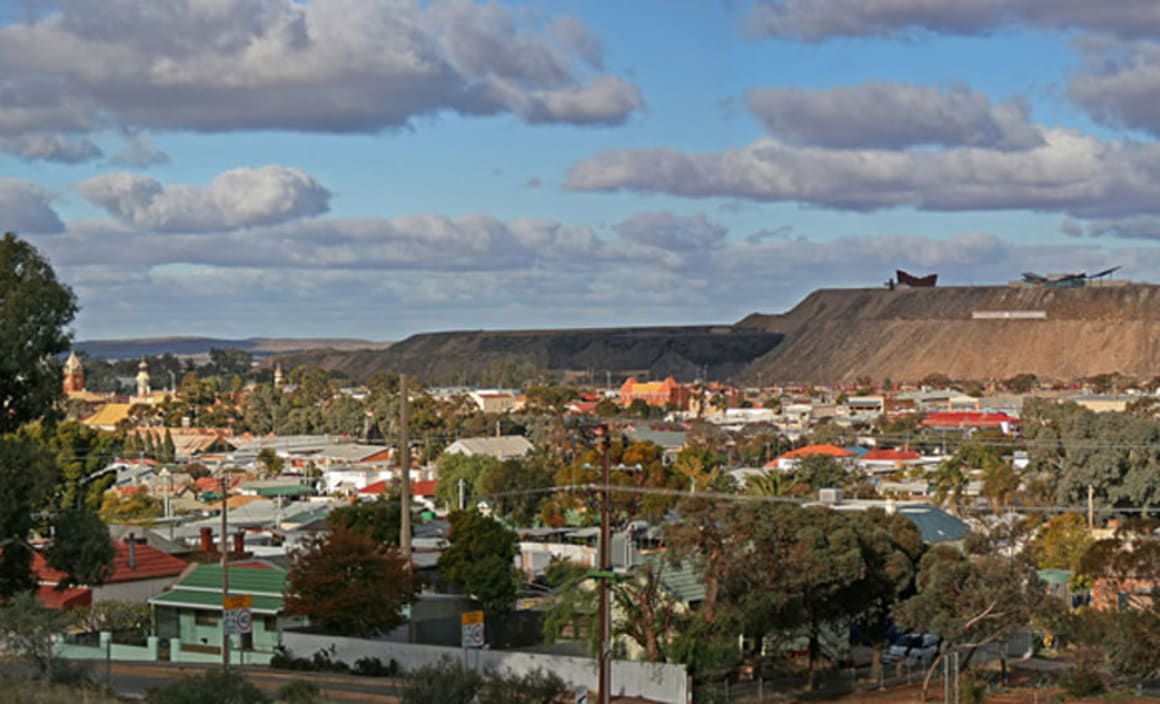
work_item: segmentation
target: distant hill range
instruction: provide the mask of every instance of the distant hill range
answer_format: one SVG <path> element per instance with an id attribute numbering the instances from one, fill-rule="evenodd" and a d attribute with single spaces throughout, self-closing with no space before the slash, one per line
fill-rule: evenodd
<path id="1" fill-rule="evenodd" d="M 391 343 L 342 338 L 321 339 L 267 338 L 228 339 L 200 337 L 164 337 L 114 340 L 88 340 L 77 342 L 74 348 L 91 356 L 114 360 L 171 354 L 181 357 L 205 357 L 213 348 L 227 348 L 247 351 L 259 358 L 280 354 L 299 352 L 323 348 L 337 350 L 376 349 L 380 350 L 389 347 Z"/>
<path id="2" fill-rule="evenodd" d="M 1160 285 L 1123 284 L 1064 288 L 1010 286 L 876 289 L 835 289 L 815 291 L 790 311 L 781 315 L 750 315 L 737 326 L 784 335 L 784 342 L 748 365 L 738 378 L 746 381 L 831 383 L 869 377 L 874 381 L 916 381 L 931 373 L 942 373 L 953 379 L 1002 379 L 1029 372 L 1045 379 L 1066 380 L 1117 372 L 1131 377 L 1148 379 L 1160 374 Z"/>
<path id="3" fill-rule="evenodd" d="M 629 375 L 656 379 L 671 376 L 683 381 L 702 378 L 766 383 L 851 383 L 860 378 L 913 382 L 935 372 L 956 379 L 1003 379 L 1027 372 L 1045 379 L 1067 380 L 1116 372 L 1141 379 L 1160 375 L 1160 286 L 1120 283 L 1070 288 L 1011 286 L 923 288 L 831 289 L 814 291 L 786 314 L 753 314 L 733 325 L 553 330 L 440 332 L 415 335 L 394 345 L 356 340 L 324 340 L 172 338 L 152 340 L 83 342 L 77 347 L 97 356 L 121 358 L 168 352 L 187 355 L 207 353 L 211 347 L 234 347 L 279 360 L 285 369 L 302 363 L 336 371 L 362 382 L 377 371 L 412 374 L 431 384 L 486 383 L 507 369 L 547 370 L 600 384 L 610 378 L 616 384 Z"/>
<path id="4" fill-rule="evenodd" d="M 281 355 L 276 359 L 287 369 L 302 363 L 340 372 L 361 382 L 377 371 L 412 374 L 430 384 L 496 383 L 506 370 L 549 370 L 602 384 L 610 378 L 617 384 L 629 375 L 655 379 L 671 376 L 684 381 L 706 376 L 719 380 L 737 375 L 751 362 L 779 345 L 783 335 L 759 329 L 722 326 L 656 327 L 556 330 L 442 332 L 414 335 L 386 349 L 345 352 L 319 350 L 295 355 Z"/>

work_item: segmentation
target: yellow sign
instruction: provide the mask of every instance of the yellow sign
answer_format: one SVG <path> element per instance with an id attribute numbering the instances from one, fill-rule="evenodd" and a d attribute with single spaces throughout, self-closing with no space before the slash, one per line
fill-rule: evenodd
<path id="1" fill-rule="evenodd" d="M 481 611 L 464 612 L 461 617 L 461 625 L 465 626 L 477 624 L 482 624 L 484 621 L 484 612 Z"/>
<path id="2" fill-rule="evenodd" d="M 247 594 L 245 595 L 229 595 L 225 597 L 223 606 L 225 610 L 248 609 L 252 608 L 252 596 Z"/>

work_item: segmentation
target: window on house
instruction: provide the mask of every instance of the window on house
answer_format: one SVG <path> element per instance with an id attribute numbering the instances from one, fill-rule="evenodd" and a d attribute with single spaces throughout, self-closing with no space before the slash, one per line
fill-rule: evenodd
<path id="1" fill-rule="evenodd" d="M 220 616 L 216 613 L 208 611 L 197 611 L 195 615 L 195 625 L 217 627 Z"/>
<path id="2" fill-rule="evenodd" d="M 265 616 L 263 622 L 264 630 L 268 633 L 273 633 L 278 631 L 278 620 L 277 616 Z"/>

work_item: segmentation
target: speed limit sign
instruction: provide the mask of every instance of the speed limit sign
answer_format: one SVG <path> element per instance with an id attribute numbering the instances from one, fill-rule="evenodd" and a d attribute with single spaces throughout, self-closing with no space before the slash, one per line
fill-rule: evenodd
<path id="1" fill-rule="evenodd" d="M 242 634 L 247 634 L 252 632 L 252 615 L 250 609 L 239 609 L 236 613 L 235 626 L 236 624 L 236 632 Z"/>

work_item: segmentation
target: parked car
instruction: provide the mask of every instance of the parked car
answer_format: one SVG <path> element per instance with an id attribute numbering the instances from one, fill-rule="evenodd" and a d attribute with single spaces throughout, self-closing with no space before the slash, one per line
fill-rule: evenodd
<path id="1" fill-rule="evenodd" d="M 889 663 L 903 661 L 907 666 L 920 667 L 929 666 L 937 655 L 942 639 L 937 635 L 929 634 L 906 634 L 900 637 L 885 650 L 884 660 Z"/>

